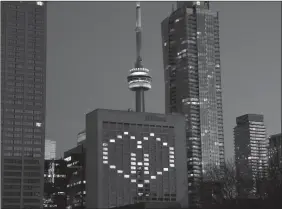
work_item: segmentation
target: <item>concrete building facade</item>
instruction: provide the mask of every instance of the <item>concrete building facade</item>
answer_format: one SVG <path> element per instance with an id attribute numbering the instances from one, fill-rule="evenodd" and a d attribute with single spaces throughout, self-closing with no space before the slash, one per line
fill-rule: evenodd
<path id="1" fill-rule="evenodd" d="M 87 149 L 86 154 L 86 208 L 102 208 L 117 207 L 142 202 L 168 202 L 172 201 L 179 202 L 183 207 L 188 207 L 188 199 L 187 168 L 182 165 L 186 165 L 185 139 L 185 121 L 183 116 L 177 115 L 170 115 L 112 110 L 97 109 L 91 112 L 86 115 L 86 145 Z"/>

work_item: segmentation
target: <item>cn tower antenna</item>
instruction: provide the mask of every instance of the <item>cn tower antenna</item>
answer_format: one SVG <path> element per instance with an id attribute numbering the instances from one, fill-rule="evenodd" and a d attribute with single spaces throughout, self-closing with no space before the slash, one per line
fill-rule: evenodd
<path id="1" fill-rule="evenodd" d="M 142 36 L 141 15 L 141 9 L 140 2 L 136 2 L 136 26 L 135 30 L 136 34 L 136 60 L 134 68 L 129 71 L 129 74 L 127 78 L 129 87 L 130 90 L 135 91 L 136 99 L 136 111 L 139 112 L 144 112 L 145 110 L 145 105 L 144 92 L 150 89 L 151 89 L 151 83 L 152 79 L 150 75 L 149 74 L 149 70 L 143 67 L 142 62 L 141 50 L 142 46 Z"/>

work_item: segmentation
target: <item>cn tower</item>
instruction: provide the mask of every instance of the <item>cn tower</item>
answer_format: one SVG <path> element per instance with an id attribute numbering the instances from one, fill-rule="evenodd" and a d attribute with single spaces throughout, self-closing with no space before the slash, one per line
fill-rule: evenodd
<path id="1" fill-rule="evenodd" d="M 135 30 L 136 34 L 136 58 L 135 67 L 129 71 L 129 75 L 127 77 L 128 85 L 130 90 L 135 91 L 136 103 L 136 112 L 145 112 L 145 103 L 144 92 L 150 89 L 151 89 L 151 85 L 152 79 L 150 75 L 149 74 L 149 69 L 143 67 L 142 62 L 141 52 L 142 40 L 141 16 L 141 11 L 140 2 L 136 2 L 136 26 Z"/>

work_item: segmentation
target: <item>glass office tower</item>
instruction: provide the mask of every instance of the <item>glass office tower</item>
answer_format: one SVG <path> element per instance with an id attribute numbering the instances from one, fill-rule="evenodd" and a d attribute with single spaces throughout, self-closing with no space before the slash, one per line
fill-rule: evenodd
<path id="1" fill-rule="evenodd" d="M 21 2 L 1 2 L 1 84 L 1 138 L 2 142 L 1 153 L 1 187 L 2 191 L 1 196 L 1 208 L 24 208 L 35 209 L 42 208 L 44 164 L 45 117 L 46 61 L 46 5 L 42 2 Z"/>
<path id="2" fill-rule="evenodd" d="M 186 118 L 186 131 L 187 139 L 186 143 L 187 155 L 188 176 L 190 200 L 192 205 L 199 204 L 199 187 L 203 174 L 212 166 L 216 166 L 221 169 L 224 164 L 224 146 L 223 123 L 220 58 L 218 13 L 212 12 L 209 8 L 209 2 L 178 2 L 176 10 L 162 22 L 162 31 L 163 59 L 165 78 L 165 95 L 166 113 L 177 112 L 183 113 Z"/>

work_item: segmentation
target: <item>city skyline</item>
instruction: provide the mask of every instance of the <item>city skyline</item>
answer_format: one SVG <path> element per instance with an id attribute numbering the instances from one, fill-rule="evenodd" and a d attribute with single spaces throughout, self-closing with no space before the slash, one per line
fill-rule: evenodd
<path id="1" fill-rule="evenodd" d="M 117 109 L 124 109 L 133 108 L 132 94 L 128 92 L 125 77 L 129 69 L 133 67 L 128 65 L 134 60 L 134 38 L 131 26 L 134 21 L 134 15 L 130 9 L 134 6 L 134 2 L 111 3 L 112 14 L 119 18 L 103 17 L 108 21 L 108 25 L 98 25 L 91 22 L 96 21 L 100 10 L 110 9 L 107 2 L 86 2 L 82 3 L 50 2 L 48 6 L 48 60 L 47 79 L 48 84 L 47 95 L 47 136 L 57 140 L 59 154 L 76 143 L 76 135 L 78 131 L 84 129 L 84 119 L 83 114 L 98 107 Z M 280 95 L 280 48 L 275 52 L 275 46 L 279 46 L 281 32 L 279 27 L 274 35 L 259 30 L 259 21 L 276 21 L 279 26 L 280 7 L 275 7 L 275 2 L 269 3 L 261 2 L 254 5 L 248 2 L 242 3 L 227 2 L 217 3 L 211 2 L 211 9 L 219 12 L 221 50 L 223 55 L 221 56 L 223 80 L 223 107 L 226 151 L 232 154 L 227 157 L 233 157 L 233 135 L 234 118 L 246 112 L 257 113 L 264 112 L 267 129 L 270 135 L 280 131 L 280 106 L 278 99 Z M 148 112 L 164 113 L 164 92 L 163 71 L 161 53 L 160 22 L 171 12 L 171 2 L 143 2 L 143 27 L 148 32 L 144 36 L 144 59 L 146 64 L 151 70 L 153 81 L 153 88 L 147 95 L 146 104 Z M 102 34 L 106 35 L 103 47 L 96 51 L 98 37 Z M 70 15 L 79 11 L 75 8 L 85 9 L 83 14 L 76 13 L 76 20 L 72 19 Z M 229 25 L 239 24 L 241 31 L 244 35 L 233 29 Z M 124 23 L 115 28 L 115 36 L 108 32 L 120 22 Z M 253 25 L 253 32 L 259 37 L 250 36 L 249 25 Z M 235 70 L 244 75 L 239 83 Z M 100 62 L 101 56 L 111 60 L 111 62 Z M 240 8 L 241 14 L 236 16 L 234 8 Z M 260 11 L 269 12 L 269 14 L 261 18 Z M 278 92 L 272 98 L 266 91 Z M 248 54 L 249 60 L 244 57 L 240 48 Z M 276 29 L 269 25 L 265 25 L 267 31 Z M 264 61 L 260 62 L 257 56 L 264 57 Z M 65 50 L 71 45 L 75 50 Z M 250 47 L 246 47 L 257 43 L 261 45 Z M 160 10 L 159 14 L 154 13 L 156 8 Z M 77 31 L 73 29 L 72 25 L 77 25 Z M 241 21 L 245 16 L 247 23 Z M 75 63 L 70 60 L 76 56 Z M 65 12 L 58 16 L 63 8 Z M 261 94 L 265 96 L 260 102 Z M 255 13 L 247 18 L 250 12 Z M 271 50 L 272 56 L 267 57 Z M 59 31 L 58 26 L 64 26 Z M 274 39 L 274 43 L 267 41 Z M 69 18 L 68 22 L 62 21 Z M 77 24 L 71 24 L 75 20 Z M 237 83 L 233 81 L 237 77 Z M 122 15 L 123 11 L 127 15 Z M 87 26 L 89 18 L 91 20 Z M 93 25 L 93 29 L 88 25 Z M 272 64 L 272 69 L 268 66 Z M 266 73 L 265 69 L 270 69 Z M 72 92 L 72 96 L 68 95 Z M 266 101 L 274 101 L 270 103 Z"/>

